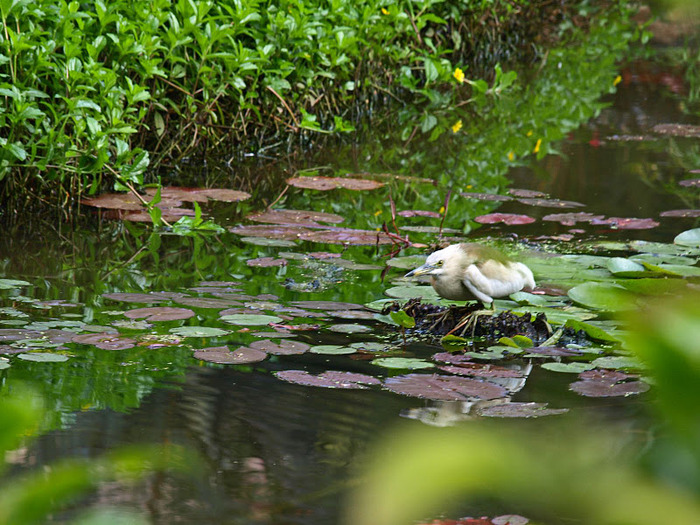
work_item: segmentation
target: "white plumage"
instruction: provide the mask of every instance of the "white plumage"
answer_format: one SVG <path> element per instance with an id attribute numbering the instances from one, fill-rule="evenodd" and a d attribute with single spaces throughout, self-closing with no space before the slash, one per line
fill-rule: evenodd
<path id="1" fill-rule="evenodd" d="M 461 243 L 448 246 L 431 254 L 423 265 L 410 272 L 406 276 L 430 275 L 433 288 L 443 298 L 462 301 L 478 300 L 486 304 L 492 303 L 494 298 L 504 297 L 521 290 L 532 290 L 536 286 L 532 271 L 524 264 L 511 261 L 497 249 L 473 243 Z"/>

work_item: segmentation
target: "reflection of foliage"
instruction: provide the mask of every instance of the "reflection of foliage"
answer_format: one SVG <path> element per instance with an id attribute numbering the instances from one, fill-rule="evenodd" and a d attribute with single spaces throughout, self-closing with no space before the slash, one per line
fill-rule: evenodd
<path id="1" fill-rule="evenodd" d="M 36 472 L 28 473 L 2 482 L 0 493 L 0 523 L 19 525 L 43 522 L 50 513 L 54 512 L 78 496 L 106 481 L 135 482 L 154 471 L 169 468 L 183 469 L 191 461 L 183 455 L 183 451 L 175 447 L 161 447 L 148 446 L 137 449 L 118 449 L 98 459 L 85 460 L 71 459 L 60 461 Z M 26 436 L 36 435 L 43 411 L 38 397 L 26 390 L 15 388 L 13 394 L 3 396 L 0 400 L 0 453 L 4 458 L 21 452 L 18 447 L 26 444 Z M 132 514 L 125 515 L 114 511 L 92 513 L 80 523 L 98 523 L 115 522 L 146 523 Z"/>
<path id="2" fill-rule="evenodd" d="M 541 423 L 534 429 L 482 425 L 478 428 L 444 430 L 422 429 L 392 434 L 379 450 L 371 467 L 369 479 L 350 506 L 348 523 L 406 523 L 436 511 L 443 511 L 446 502 L 465 495 L 475 498 L 494 495 L 543 520 L 581 519 L 590 523 L 624 523 L 645 524 L 694 522 L 700 513 L 697 496 L 700 492 L 700 441 L 697 406 L 700 381 L 700 300 L 695 294 L 679 301 L 659 305 L 632 320 L 633 329 L 629 344 L 649 366 L 657 385 L 659 417 L 668 422 L 661 437 L 645 450 L 644 445 L 631 443 L 629 434 L 589 430 L 579 422 L 552 423 L 544 430 Z"/>

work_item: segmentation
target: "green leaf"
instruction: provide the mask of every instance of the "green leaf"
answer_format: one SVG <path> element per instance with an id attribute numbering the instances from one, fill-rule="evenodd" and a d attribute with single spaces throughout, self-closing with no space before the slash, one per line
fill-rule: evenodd
<path id="1" fill-rule="evenodd" d="M 67 361 L 70 357 L 60 354 L 56 354 L 40 352 L 34 352 L 30 353 L 21 353 L 16 355 L 17 358 L 27 361 L 38 362 L 63 362 Z"/>
<path id="2" fill-rule="evenodd" d="M 607 311 L 620 311 L 630 309 L 634 307 L 634 294 L 619 285 L 609 283 L 587 282 L 570 289 L 568 295 L 572 300 L 587 307 Z"/>
<path id="3" fill-rule="evenodd" d="M 573 319 L 568 319 L 564 325 L 567 328 L 571 328 L 577 331 L 582 330 L 591 338 L 595 340 L 607 342 L 619 342 L 619 339 L 600 328 L 585 322 Z"/>
<path id="4" fill-rule="evenodd" d="M 607 262 L 607 268 L 612 274 L 618 277 L 638 277 L 646 276 L 650 275 L 643 265 L 622 257 L 612 257 Z"/>
<path id="5" fill-rule="evenodd" d="M 393 369 L 421 369 L 434 367 L 435 365 L 422 359 L 414 358 L 392 357 L 387 357 L 385 358 L 381 358 L 371 361 L 372 364 Z"/>
<path id="6" fill-rule="evenodd" d="M 283 321 L 280 317 L 262 314 L 232 314 L 220 317 L 220 320 L 231 324 L 243 326 L 258 326 L 267 325 L 273 323 L 279 323 Z"/>
<path id="7" fill-rule="evenodd" d="M 26 286 L 31 286 L 31 283 L 22 280 L 4 279 L 0 279 L 0 290 L 5 289 L 12 289 L 21 287 Z"/>
<path id="8" fill-rule="evenodd" d="M 396 311 L 390 312 L 390 316 L 395 323 L 404 328 L 411 328 L 415 327 L 416 323 L 414 318 L 410 316 L 403 310 Z"/>
<path id="9" fill-rule="evenodd" d="M 556 372 L 573 373 L 577 374 L 595 368 L 595 366 L 589 363 L 573 362 L 569 363 L 553 362 L 542 363 L 541 367 L 548 370 Z"/>
<path id="10" fill-rule="evenodd" d="M 169 329 L 170 333 L 184 337 L 218 337 L 226 335 L 230 333 L 230 331 L 212 327 L 200 326 L 183 326 Z"/>
<path id="11" fill-rule="evenodd" d="M 318 354 L 331 355 L 340 355 L 351 354 L 356 353 L 357 349 L 346 346 L 336 345 L 318 345 L 312 346 L 309 350 L 309 352 Z"/>
<path id="12" fill-rule="evenodd" d="M 683 246 L 700 247 L 700 228 L 696 228 L 689 230 L 685 231 L 677 235 L 674 239 L 674 243 Z"/>

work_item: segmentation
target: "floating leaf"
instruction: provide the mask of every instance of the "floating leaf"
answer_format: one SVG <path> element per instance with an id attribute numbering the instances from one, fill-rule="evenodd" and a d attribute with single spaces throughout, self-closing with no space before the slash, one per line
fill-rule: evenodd
<path id="1" fill-rule="evenodd" d="M 310 345 L 301 342 L 282 340 L 279 344 L 269 340 L 254 341 L 248 346 L 251 348 L 262 350 L 269 354 L 280 355 L 296 355 L 304 353 L 310 349 Z"/>
<path id="2" fill-rule="evenodd" d="M 5 369 L 10 367 L 10 364 L 9 359 L 8 359 L 4 357 L 0 357 L 0 370 Z"/>
<path id="3" fill-rule="evenodd" d="M 296 242 L 289 240 L 285 240 L 269 238 L 259 237 L 242 237 L 240 240 L 245 243 L 252 244 L 257 246 L 280 247 L 288 248 L 289 247 L 296 246 Z"/>
<path id="4" fill-rule="evenodd" d="M 467 192 L 463 192 L 459 194 L 464 197 L 479 200 L 490 201 L 494 201 L 501 202 L 513 200 L 511 196 L 495 194 L 483 193 Z"/>
<path id="5" fill-rule="evenodd" d="M 579 394 L 588 397 L 612 397 L 633 395 L 643 393 L 649 390 L 649 385 L 641 381 L 630 381 L 618 383 L 605 381 L 591 380 L 584 380 L 571 383 L 570 389 Z"/>
<path id="6" fill-rule="evenodd" d="M 561 357 L 559 356 L 579 356 L 584 353 L 579 349 L 559 347 L 546 347 L 540 346 L 538 347 L 533 347 L 528 349 L 529 354 L 525 357 L 533 356 L 537 357 L 542 356 Z"/>
<path id="7" fill-rule="evenodd" d="M 679 185 L 683 186 L 684 187 L 700 187 L 700 178 L 695 178 L 697 179 L 687 179 L 679 181 Z"/>
<path id="8" fill-rule="evenodd" d="M 563 414 L 568 412 L 569 410 L 565 408 L 561 409 L 557 409 L 547 408 L 547 403 L 540 403 L 530 402 L 528 403 L 507 403 L 499 405 L 493 405 L 484 407 L 479 410 L 480 415 L 486 417 L 511 418 L 531 418 Z"/>
<path id="9" fill-rule="evenodd" d="M 278 224 L 291 224 L 310 225 L 316 227 L 320 226 L 318 222 L 333 223 L 340 223 L 344 221 L 344 218 L 338 215 L 329 213 L 309 211 L 291 210 L 267 210 L 267 211 L 249 216 L 250 220 L 258 222 Z"/>
<path id="10" fill-rule="evenodd" d="M 242 191 L 222 188 L 190 188 L 169 186 L 160 188 L 162 197 L 166 199 L 176 199 L 182 201 L 203 203 L 212 200 L 227 202 L 236 202 L 246 200 L 252 196 L 250 194 Z M 146 193 L 152 195 L 156 192 L 156 188 L 147 188 Z"/>
<path id="11" fill-rule="evenodd" d="M 587 222 L 589 223 L 594 220 L 600 220 L 604 219 L 604 215 L 597 215 L 586 212 L 578 212 L 572 213 L 549 214 L 541 218 L 544 221 L 558 222 L 566 226 L 573 226 L 578 222 Z"/>
<path id="12" fill-rule="evenodd" d="M 183 326 L 169 329 L 170 333 L 184 337 L 218 337 L 229 334 L 230 331 L 212 327 L 202 326 Z"/>
<path id="13" fill-rule="evenodd" d="M 619 339 L 602 329 L 585 322 L 573 319 L 568 319 L 564 326 L 568 328 L 572 328 L 576 331 L 582 330 L 591 338 L 599 341 L 608 342 L 619 342 Z"/>
<path id="14" fill-rule="evenodd" d="M 0 341 L 15 341 L 27 339 L 32 339 L 41 337 L 43 335 L 41 331 L 24 329 L 8 328 L 10 329 L 0 329 Z"/>
<path id="15" fill-rule="evenodd" d="M 319 190 L 320 191 L 326 191 L 338 188 L 342 188 L 359 191 L 364 190 L 372 190 L 384 186 L 384 183 L 371 180 L 352 178 L 313 176 L 315 177 L 294 177 L 286 180 L 287 184 L 298 188 Z"/>
<path id="16" fill-rule="evenodd" d="M 612 274 L 618 277 L 634 277 L 649 276 L 649 273 L 642 264 L 620 257 L 612 257 L 607 262 L 607 268 Z"/>
<path id="17" fill-rule="evenodd" d="M 178 304 L 189 306 L 196 308 L 215 309 L 228 308 L 234 306 L 239 306 L 243 304 L 238 301 L 225 299 L 215 298 L 189 297 L 184 297 L 176 300 Z"/>
<path id="18" fill-rule="evenodd" d="M 361 389 L 368 388 L 364 385 L 375 385 L 380 384 L 379 380 L 371 376 L 357 373 L 329 371 L 317 375 L 313 375 L 301 370 L 286 370 L 274 373 L 278 378 L 293 383 L 308 386 L 314 386 L 328 388 L 353 389 Z"/>
<path id="19" fill-rule="evenodd" d="M 362 310 L 365 306 L 353 303 L 329 301 L 295 301 L 291 304 L 300 308 L 305 308 L 315 310 L 322 310 L 326 311 L 335 310 Z"/>
<path id="20" fill-rule="evenodd" d="M 152 307 L 150 308 L 140 308 L 127 311 L 123 314 L 128 318 L 133 319 L 138 319 L 143 318 L 147 321 L 155 322 L 160 321 L 168 321 L 189 319 L 196 314 L 191 310 L 183 308 L 167 307 Z"/>
<path id="21" fill-rule="evenodd" d="M 625 281 L 621 283 L 623 287 L 637 294 L 648 295 L 677 294 L 688 288 L 688 283 L 681 279 L 671 279 L 647 278 L 645 279 L 637 279 Z"/>
<path id="22" fill-rule="evenodd" d="M 611 217 L 604 219 L 595 219 L 591 221 L 591 224 L 596 225 L 607 225 L 614 229 L 636 230 L 645 229 L 651 229 L 660 226 L 658 222 L 649 218 L 632 218 Z"/>
<path id="23" fill-rule="evenodd" d="M 194 357 L 200 360 L 220 364 L 242 364 L 259 362 L 265 359 L 268 355 L 263 351 L 246 347 L 241 347 L 233 351 L 229 351 L 228 347 L 223 346 L 198 350 L 194 352 Z"/>
<path id="24" fill-rule="evenodd" d="M 569 363 L 553 362 L 548 362 L 541 365 L 542 368 L 555 372 L 574 373 L 578 374 L 584 371 L 593 369 L 595 366 L 591 364 L 587 363 L 573 362 Z"/>
<path id="25" fill-rule="evenodd" d="M 151 292 L 149 293 L 106 293 L 102 295 L 102 297 L 113 300 L 131 303 L 154 303 L 179 299 L 185 297 L 185 294 L 174 292 Z"/>
<path id="26" fill-rule="evenodd" d="M 423 210 L 405 210 L 397 212 L 397 216 L 398 215 L 405 218 L 418 217 L 441 218 L 442 216 L 438 212 Z"/>
<path id="27" fill-rule="evenodd" d="M 421 369 L 434 367 L 434 364 L 421 359 L 415 358 L 393 357 L 386 357 L 384 358 L 379 358 L 372 361 L 372 364 L 393 369 Z"/>
<path id="28" fill-rule="evenodd" d="M 590 363 L 595 367 L 609 369 L 638 369 L 645 368 L 643 364 L 638 360 L 632 357 L 622 356 L 605 356 L 596 359 Z"/>
<path id="29" fill-rule="evenodd" d="M 259 258 L 251 259 L 246 261 L 246 265 L 252 267 L 279 267 L 288 265 L 287 260 L 279 258 L 267 257 L 263 257 Z"/>
<path id="30" fill-rule="evenodd" d="M 659 213 L 661 217 L 669 217 L 692 218 L 696 218 L 700 217 L 700 210 L 696 209 L 678 209 L 674 210 L 670 210 Z"/>
<path id="31" fill-rule="evenodd" d="M 506 389 L 493 383 L 457 376 L 445 376 L 433 374 L 410 374 L 389 378 L 385 382 L 386 388 L 396 393 L 409 396 L 436 400 L 455 401 L 461 401 L 478 399 L 487 400 L 504 397 L 507 393 Z"/>
<path id="32" fill-rule="evenodd" d="M 133 348 L 136 344 L 136 340 L 131 338 L 125 337 L 113 332 L 108 332 L 106 333 L 96 333 L 76 335 L 72 338 L 72 342 L 83 344 L 89 344 L 105 350 L 121 350 Z"/>
<path id="33" fill-rule="evenodd" d="M 415 268 L 421 265 L 426 261 L 426 257 L 422 255 L 413 255 L 411 256 L 395 257 L 387 260 L 385 265 L 397 268 L 407 270 Z"/>
<path id="34" fill-rule="evenodd" d="M 231 324 L 243 326 L 256 326 L 267 325 L 273 323 L 279 323 L 283 321 L 280 317 L 262 314 L 232 314 L 220 317 L 220 320 Z"/>
<path id="35" fill-rule="evenodd" d="M 634 294 L 633 294 L 621 286 L 609 283 L 591 282 L 586 282 L 575 287 L 568 291 L 568 295 L 572 300 L 587 307 L 607 311 L 620 311 L 629 309 L 634 306 Z"/>
<path id="36" fill-rule="evenodd" d="M 66 362 L 69 358 L 67 355 L 38 352 L 33 352 L 31 353 L 21 353 L 16 355 L 17 358 L 27 361 L 38 362 Z"/>
<path id="37" fill-rule="evenodd" d="M 0 279 L 0 290 L 9 289 L 14 289 L 20 287 L 27 286 L 31 286 L 31 283 L 22 280 L 6 279 Z"/>
<path id="38" fill-rule="evenodd" d="M 537 220 L 526 215 L 503 213 L 493 213 L 476 217 L 472 220 L 481 224 L 488 224 L 503 223 L 507 225 L 521 225 L 533 223 Z"/>
<path id="39" fill-rule="evenodd" d="M 353 348 L 357 351 L 374 352 L 378 352 L 385 351 L 389 349 L 388 345 L 382 343 L 372 342 L 356 342 L 348 345 Z"/>
<path id="40" fill-rule="evenodd" d="M 337 355 L 352 354 L 356 352 L 356 349 L 347 346 L 333 345 L 317 345 L 311 347 L 309 351 L 312 353 L 330 355 Z"/>
<path id="41" fill-rule="evenodd" d="M 515 197 L 524 198 L 544 198 L 548 197 L 548 194 L 535 190 L 515 188 L 508 189 L 509 194 Z"/>
<path id="42" fill-rule="evenodd" d="M 386 289 L 384 293 L 390 297 L 400 299 L 421 298 L 424 302 L 429 301 L 441 301 L 440 297 L 431 286 L 409 285 L 405 285 L 403 286 L 398 286 Z"/>
<path id="43" fill-rule="evenodd" d="M 523 204 L 540 207 L 557 208 L 563 209 L 581 207 L 586 206 L 583 204 L 578 202 L 555 199 L 537 198 L 520 198 L 516 200 Z"/>
<path id="44" fill-rule="evenodd" d="M 358 333 L 366 333 L 372 331 L 369 327 L 357 324 L 339 324 L 335 325 L 331 325 L 328 329 L 334 332 L 347 334 Z"/>
<path id="45" fill-rule="evenodd" d="M 367 320 L 374 319 L 374 315 L 372 312 L 364 310 L 338 310 L 336 311 L 329 311 L 328 314 L 334 317 L 344 319 L 356 319 Z M 319 313 L 315 315 L 324 315 Z"/>
<path id="46" fill-rule="evenodd" d="M 385 233 L 371 230 L 362 230 L 346 228 L 337 228 L 315 231 L 308 231 L 299 235 L 299 239 L 302 240 L 322 243 L 360 245 L 390 245 L 394 243 L 393 239 Z"/>
<path id="47" fill-rule="evenodd" d="M 415 319 L 407 314 L 404 310 L 399 310 L 390 312 L 390 316 L 393 321 L 398 325 L 403 328 L 414 328 L 416 324 Z"/>

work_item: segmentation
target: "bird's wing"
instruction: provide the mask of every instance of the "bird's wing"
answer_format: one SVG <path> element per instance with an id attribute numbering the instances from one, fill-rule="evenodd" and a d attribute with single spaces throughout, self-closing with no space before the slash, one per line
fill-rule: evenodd
<path id="1" fill-rule="evenodd" d="M 521 290 L 525 287 L 534 287 L 534 280 L 528 268 L 520 263 L 512 263 L 507 266 L 497 261 L 490 260 L 478 265 L 473 264 L 466 268 L 463 283 L 480 301 L 492 302 L 494 298 L 504 297 Z"/>

